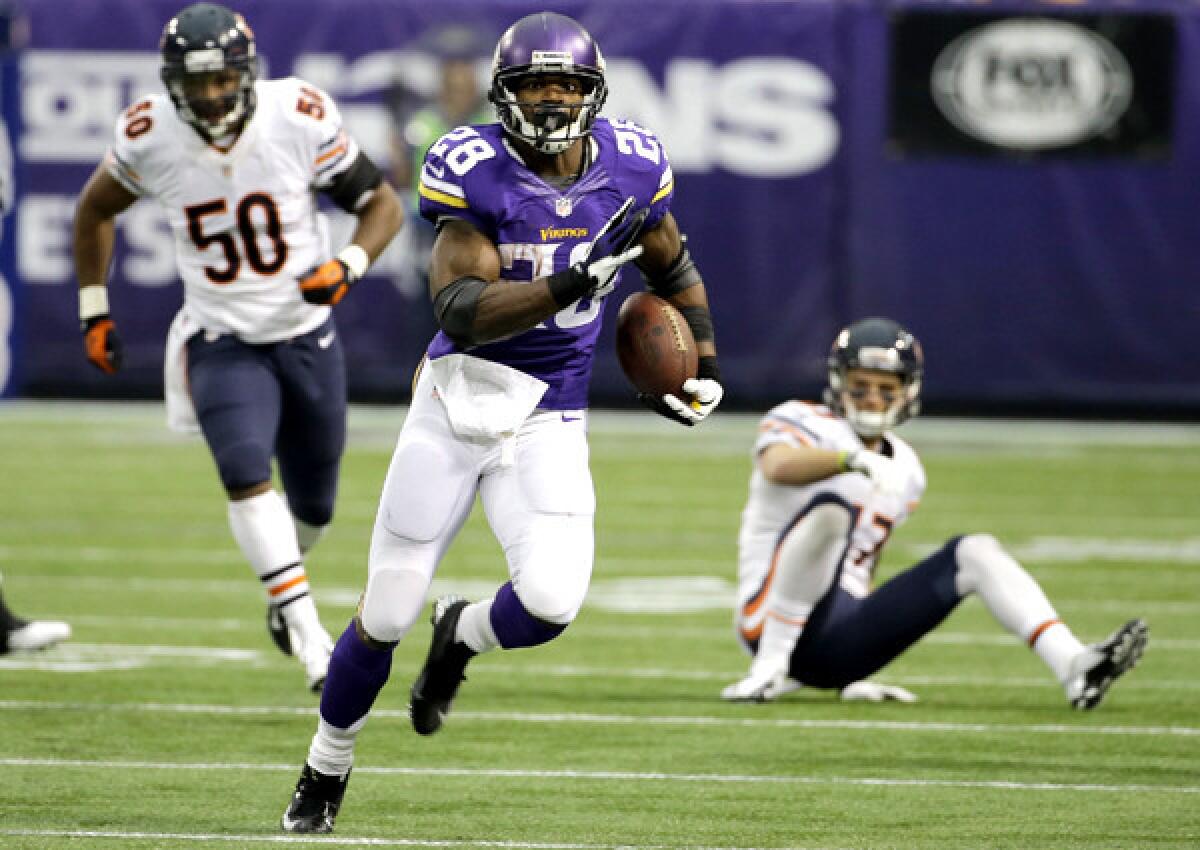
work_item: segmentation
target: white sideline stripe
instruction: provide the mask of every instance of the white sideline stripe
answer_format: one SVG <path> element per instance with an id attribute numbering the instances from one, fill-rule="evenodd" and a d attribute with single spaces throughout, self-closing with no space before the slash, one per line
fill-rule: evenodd
<path id="1" fill-rule="evenodd" d="M 436 767 L 356 767 L 354 773 L 387 776 L 474 777 L 534 779 L 565 779 L 603 781 L 650 781 L 694 783 L 837 785 L 897 787 L 943 787 L 1006 790 L 1069 791 L 1115 793 L 1161 793 L 1200 794 L 1200 786 L 1026 782 L 1007 780 L 962 780 L 919 778 L 811 776 L 797 775 L 704 774 L 653 772 L 576 770 L 572 769 L 548 770 Z M 240 763 L 184 763 L 140 761 L 22 758 L 2 758 L 0 766 L 23 767 L 85 768 L 131 770 L 216 770 L 296 772 L 296 765 Z"/>
<path id="2" fill-rule="evenodd" d="M 275 844 L 344 847 L 469 847 L 510 848 L 514 850 L 671 850 L 667 845 L 602 844 L 436 839 L 425 840 L 337 836 L 272 835 L 189 833 L 170 833 L 81 830 L 0 829 L 0 835 L 21 837 L 107 838 L 125 840 L 172 840 L 202 843 L 210 842 L 248 844 L 268 843 Z M 693 850 L 756 850 L 756 848 L 714 847 L 697 847 Z M 793 847 L 782 850 L 808 850 L 805 848 Z"/>
<path id="3" fill-rule="evenodd" d="M 824 720 L 819 719 L 695 716 L 625 715 L 618 714 L 454 711 L 455 720 L 492 722 L 496 721 L 549 724 L 686 726 L 874 730 L 1005 734 L 1010 733 L 1071 733 L 1128 736 L 1200 737 L 1200 727 L 1154 726 L 1149 727 L 1054 724 L 1004 724 L 904 721 Z M 39 710 L 134 712 L 227 716 L 316 716 L 317 706 L 234 705 L 144 702 L 114 703 L 25 700 L 0 700 L 0 711 Z M 408 720 L 408 710 L 374 709 L 371 717 Z"/>

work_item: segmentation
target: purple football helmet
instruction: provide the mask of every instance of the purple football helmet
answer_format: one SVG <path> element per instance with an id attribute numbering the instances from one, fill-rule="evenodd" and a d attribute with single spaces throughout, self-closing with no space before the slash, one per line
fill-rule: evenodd
<path id="1" fill-rule="evenodd" d="M 528 143 L 544 154 L 558 154 L 588 134 L 608 94 L 604 76 L 605 62 L 598 47 L 586 29 L 570 17 L 551 12 L 541 12 L 526 16 L 512 25 L 498 41 L 493 60 L 492 85 L 488 97 L 495 107 L 500 121 L 509 134 Z M 532 121 L 526 117 L 517 98 L 517 81 L 534 74 L 566 75 L 579 79 L 586 95 L 579 106 L 550 101 L 524 104 L 533 111 Z"/>

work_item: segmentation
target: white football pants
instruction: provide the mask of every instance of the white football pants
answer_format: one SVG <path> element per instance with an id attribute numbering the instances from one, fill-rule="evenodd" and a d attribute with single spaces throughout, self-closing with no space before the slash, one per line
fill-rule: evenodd
<path id="1" fill-rule="evenodd" d="M 585 411 L 535 411 L 518 429 L 511 458 L 498 440 L 464 439 L 455 434 L 426 369 L 422 371 L 388 471 L 371 540 L 368 581 L 361 611 L 362 626 L 376 641 L 398 641 L 407 633 L 423 609 L 427 590 L 439 563 L 468 516 L 478 492 L 489 523 L 506 556 L 510 578 L 519 600 L 532 616 L 551 623 L 570 623 L 583 604 L 593 566 L 595 497 L 588 462 Z"/>

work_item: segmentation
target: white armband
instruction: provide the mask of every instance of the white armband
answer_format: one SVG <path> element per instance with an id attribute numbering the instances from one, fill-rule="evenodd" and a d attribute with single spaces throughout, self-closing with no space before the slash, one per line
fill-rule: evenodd
<path id="1" fill-rule="evenodd" d="M 336 257 L 343 262 L 356 280 L 364 276 L 370 265 L 370 260 L 368 254 L 361 246 L 352 243 L 343 248 Z"/>
<path id="2" fill-rule="evenodd" d="M 79 288 L 79 312 L 80 320 L 85 322 L 98 316 L 109 314 L 110 310 L 107 295 L 107 288 L 103 285 L 92 285 Z"/>

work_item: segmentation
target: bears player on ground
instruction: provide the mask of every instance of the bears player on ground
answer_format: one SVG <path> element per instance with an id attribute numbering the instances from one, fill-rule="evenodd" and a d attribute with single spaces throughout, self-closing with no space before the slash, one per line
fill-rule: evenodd
<path id="1" fill-rule="evenodd" d="M 864 681 L 943 621 L 967 594 L 976 593 L 1001 626 L 1027 643 L 1063 684 L 1069 704 L 1082 710 L 1097 706 L 1114 680 L 1138 662 L 1149 636 L 1144 621 L 1132 619 L 1102 643 L 1083 646 L 1061 619 L 1037 583 L 989 534 L 972 534 L 952 539 L 938 552 L 872 591 L 872 573 L 891 532 L 910 516 L 925 491 L 925 472 L 914 450 L 890 430 L 918 411 L 924 357 L 916 337 L 892 321 L 873 317 L 842 329 L 832 347 L 824 406 L 789 400 L 773 409 L 762 420 L 754 449 L 755 465 L 739 538 L 738 599 L 735 624 L 740 642 L 755 657 L 746 677 L 723 690 L 724 700 L 764 702 L 800 685 L 841 689 L 844 699 L 916 699 L 904 689 Z"/>
<path id="2" fill-rule="evenodd" d="M 74 252 L 87 359 L 107 374 L 121 368 L 122 347 L 107 300 L 106 275 L 114 245 L 114 217 L 145 195 L 159 201 L 175 236 L 177 266 L 184 285 L 184 303 L 168 338 L 168 413 L 177 424 L 199 423 L 228 496 L 228 521 L 236 541 L 264 587 L 268 601 L 268 627 L 280 649 L 300 659 L 310 689 L 322 688 L 333 642 L 319 621 L 302 559 L 331 521 L 345 436 L 346 391 L 343 355 L 331 311 L 397 232 L 403 216 L 396 195 L 342 127 L 337 107 L 326 94 L 299 79 L 259 80 L 255 39 L 243 18 L 222 6 L 199 2 L 185 8 L 167 24 L 160 43 L 166 95 L 151 95 L 131 105 L 117 121 L 115 141 L 81 193 L 75 220 Z M 359 220 L 350 241 L 333 259 L 315 198 L 318 191 Z M 272 457 L 276 458 L 287 502 L 272 486 Z"/>
<path id="3" fill-rule="evenodd" d="M 491 95 L 500 123 L 454 128 L 430 148 L 420 178 L 421 212 L 438 226 L 430 273 L 431 296 L 441 329 L 430 345 L 385 483 L 372 540 L 366 590 L 354 621 L 337 642 L 322 700 L 319 725 L 282 827 L 289 832 L 330 832 L 351 770 L 355 739 L 389 674 L 393 649 L 417 619 L 436 566 L 464 522 L 478 493 L 508 561 L 510 578 L 490 600 L 441 599 L 434 604 L 432 645 L 411 691 L 411 721 L 418 734 L 439 730 L 471 658 L 484 651 L 536 646 L 556 638 L 573 621 L 583 602 L 592 570 L 594 497 L 586 442 L 587 390 L 604 297 L 614 290 L 622 264 L 636 259 L 651 289 L 681 308 L 697 339 L 700 373 L 682 388 L 689 396 L 645 399 L 660 413 L 688 426 L 705 419 L 722 398 L 707 294 L 670 210 L 674 180 L 664 152 L 654 134 L 631 123 L 597 118 L 606 96 L 604 62 L 590 34 L 570 17 L 542 12 L 520 19 L 503 35 L 495 51 Z"/>

